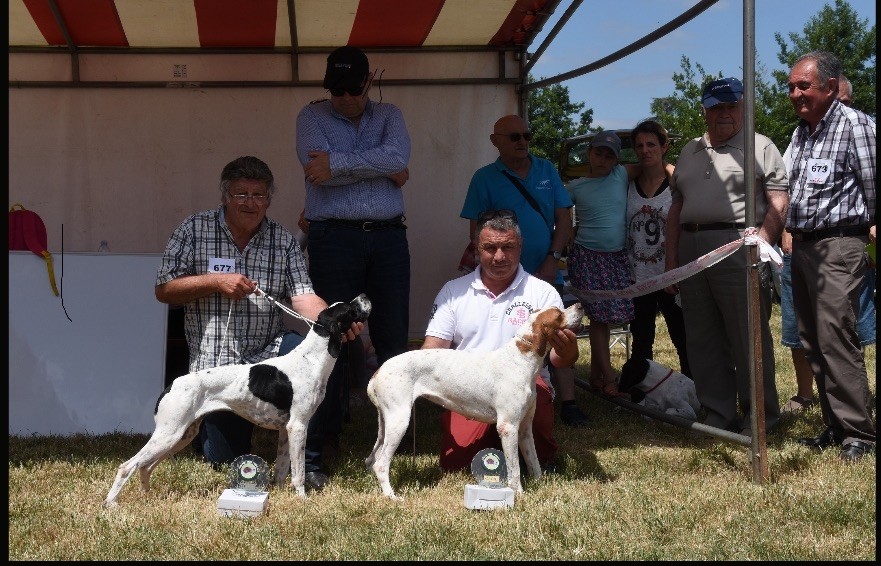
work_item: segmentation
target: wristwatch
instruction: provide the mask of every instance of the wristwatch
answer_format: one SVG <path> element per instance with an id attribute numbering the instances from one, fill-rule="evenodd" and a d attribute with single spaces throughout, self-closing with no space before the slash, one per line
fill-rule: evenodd
<path id="1" fill-rule="evenodd" d="M 550 250 L 547 255 L 553 256 L 554 259 L 559 261 L 562 257 L 562 253 L 558 251 Z"/>

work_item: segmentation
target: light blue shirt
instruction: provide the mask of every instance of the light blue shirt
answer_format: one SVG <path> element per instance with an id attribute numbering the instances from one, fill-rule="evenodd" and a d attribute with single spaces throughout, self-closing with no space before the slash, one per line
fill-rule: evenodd
<path id="1" fill-rule="evenodd" d="M 575 205 L 575 213 L 578 229 L 575 239 L 576 243 L 590 250 L 605 252 L 621 251 L 625 247 L 628 176 L 626 168 L 617 164 L 610 174 L 604 177 L 588 178 L 578 178 L 567 185 L 567 189 Z"/>
<path id="2" fill-rule="evenodd" d="M 528 273 L 534 274 L 548 256 L 551 244 L 551 228 L 554 224 L 554 213 L 557 208 L 570 208 L 572 203 L 553 164 L 547 160 L 530 155 L 531 165 L 526 180 L 520 179 L 521 183 L 539 204 L 541 211 L 541 216 L 535 211 L 515 186 L 502 172 L 506 171 L 519 179 L 515 173 L 504 165 L 500 159 L 477 170 L 472 178 L 460 216 L 470 220 L 477 220 L 480 213 L 489 210 L 511 209 L 516 213 L 523 238 L 523 246 L 520 263 Z"/>
<path id="3" fill-rule="evenodd" d="M 401 111 L 394 104 L 368 101 L 357 128 L 349 119 L 334 111 L 330 99 L 308 105 L 298 113 L 296 125 L 296 153 L 303 167 L 310 159 L 307 154 L 312 150 L 328 151 L 332 178 L 317 186 L 306 181 L 305 218 L 310 221 L 332 219 L 365 220 L 385 220 L 404 215 L 404 203 L 402 191 L 388 176 L 404 169 L 408 164 L 411 150 L 409 137 Z"/>

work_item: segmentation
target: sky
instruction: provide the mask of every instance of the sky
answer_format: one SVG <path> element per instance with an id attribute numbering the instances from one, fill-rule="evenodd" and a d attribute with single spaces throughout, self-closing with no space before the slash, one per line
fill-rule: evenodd
<path id="1" fill-rule="evenodd" d="M 683 55 L 689 57 L 693 70 L 699 63 L 710 76 L 721 72 L 726 76 L 743 77 L 743 0 L 720 0 L 707 10 L 655 42 L 603 68 L 562 82 L 569 90 L 571 100 L 593 109 L 593 126 L 611 129 L 630 128 L 649 116 L 652 99 L 674 94 L 673 73 L 682 73 L 681 60 Z M 547 78 L 588 65 L 615 52 L 659 28 L 694 6 L 698 0 L 584 0 L 531 69 L 533 76 Z M 788 33 L 803 34 L 805 24 L 827 4 L 834 7 L 834 0 L 754 0 L 756 71 L 762 64 L 769 72 L 783 68 L 777 60 L 778 47 L 773 34 L 778 31 L 788 43 Z M 562 0 L 527 51 L 534 53 L 570 5 L 570 0 Z M 861 20 L 868 20 L 869 26 L 876 24 L 875 0 L 848 0 Z"/>

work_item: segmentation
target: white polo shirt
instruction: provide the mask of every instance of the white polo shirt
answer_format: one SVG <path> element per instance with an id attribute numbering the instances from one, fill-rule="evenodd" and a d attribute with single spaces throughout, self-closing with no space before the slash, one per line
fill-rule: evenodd
<path id="1" fill-rule="evenodd" d="M 450 281 L 445 284 L 436 297 L 425 335 L 451 341 L 455 350 L 488 351 L 496 350 L 513 338 L 520 327 L 525 323 L 532 311 L 553 306 L 563 309 L 563 302 L 557 290 L 550 284 L 529 274 L 520 266 L 512 284 L 498 296 L 493 295 L 483 284 L 480 276 L 481 266 L 474 272 Z M 545 382 L 550 386 L 548 368 L 542 368 L 541 374 Z"/>

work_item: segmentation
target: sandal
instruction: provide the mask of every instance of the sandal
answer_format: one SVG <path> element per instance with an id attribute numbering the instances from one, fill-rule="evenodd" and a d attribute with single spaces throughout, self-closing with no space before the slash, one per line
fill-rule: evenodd
<path id="1" fill-rule="evenodd" d="M 598 378 L 591 378 L 589 382 L 591 388 L 607 396 L 617 396 L 621 394 L 618 390 L 616 380 L 607 380 L 602 376 Z"/>
<path id="2" fill-rule="evenodd" d="M 802 397 L 798 395 L 794 395 L 791 399 L 786 402 L 781 409 L 781 413 L 797 413 L 807 409 L 814 405 L 817 401 L 814 397 L 808 398 Z"/>

